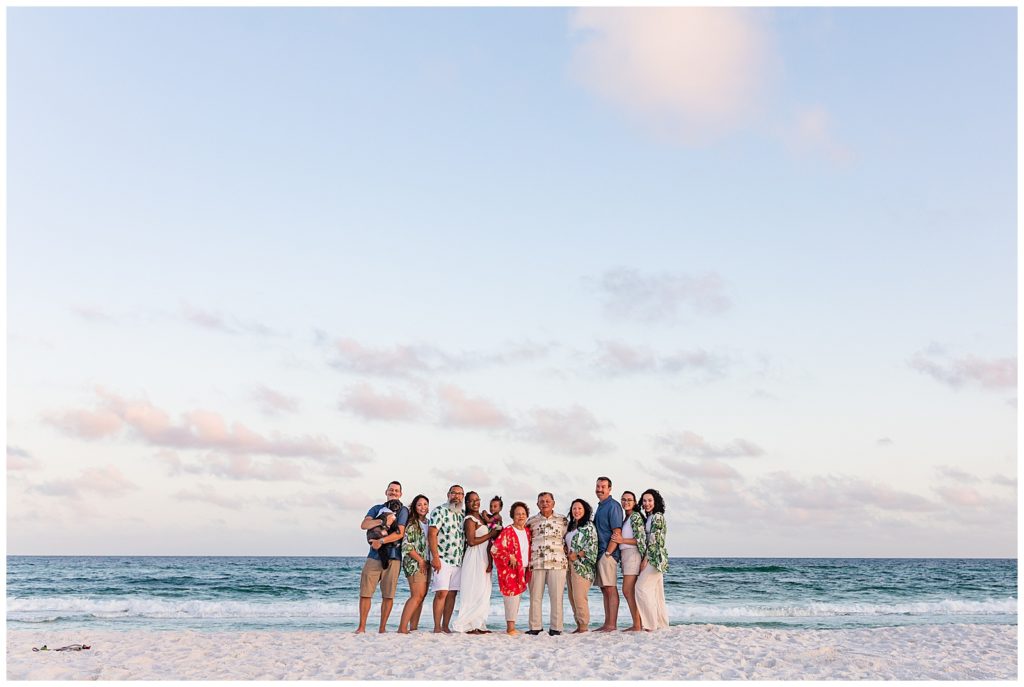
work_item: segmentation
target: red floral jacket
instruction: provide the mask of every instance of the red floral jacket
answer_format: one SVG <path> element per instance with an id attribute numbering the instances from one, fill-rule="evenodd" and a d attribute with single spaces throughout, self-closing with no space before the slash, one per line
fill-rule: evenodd
<path id="1" fill-rule="evenodd" d="M 522 593 L 526 589 L 531 577 L 531 572 L 529 566 L 531 533 L 529 529 L 525 530 L 528 544 L 526 553 L 521 552 L 518 538 L 512 526 L 506 526 L 494 541 L 491 552 L 497 574 L 499 588 L 502 596 L 514 596 Z"/>

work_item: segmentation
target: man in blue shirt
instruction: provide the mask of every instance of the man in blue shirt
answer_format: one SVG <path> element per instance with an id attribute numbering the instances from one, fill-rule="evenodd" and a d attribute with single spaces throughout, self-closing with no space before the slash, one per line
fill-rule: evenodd
<path id="1" fill-rule="evenodd" d="M 617 617 L 619 602 L 617 583 L 617 562 L 620 556 L 617 543 L 610 541 L 613 534 L 620 533 L 625 514 L 620 505 L 611 495 L 612 482 L 609 477 L 602 476 L 597 478 L 595 490 L 599 503 L 594 516 L 594 521 L 598 537 L 598 560 L 596 568 L 596 581 L 602 592 L 605 617 L 604 624 L 596 631 L 605 632 L 617 630 Z"/>
<path id="2" fill-rule="evenodd" d="M 397 515 L 398 531 L 373 541 L 362 571 L 360 580 L 359 623 L 356 633 L 364 632 L 374 592 L 379 584 L 382 598 L 379 632 L 386 633 L 386 623 L 392 609 L 401 567 L 401 546 L 390 547 L 388 568 L 384 568 L 378 551 L 382 545 L 402 541 L 409 514 L 408 508 L 402 506 Z M 366 530 L 384 523 L 376 516 L 384 504 L 378 504 L 369 509 L 361 524 L 361 529 Z M 400 482 L 393 481 L 387 486 L 385 502 L 401 498 L 402 490 Z"/>

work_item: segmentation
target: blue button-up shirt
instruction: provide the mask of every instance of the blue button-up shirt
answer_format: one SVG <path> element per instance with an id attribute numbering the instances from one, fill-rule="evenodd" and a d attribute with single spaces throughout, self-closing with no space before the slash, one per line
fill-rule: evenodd
<path id="1" fill-rule="evenodd" d="M 621 529 L 624 517 L 624 513 L 619 503 L 610 496 L 599 503 L 594 519 L 598 537 L 598 555 L 602 556 L 607 551 L 612 533 L 614 529 Z M 620 549 L 616 548 L 612 555 L 617 562 L 620 558 Z"/>

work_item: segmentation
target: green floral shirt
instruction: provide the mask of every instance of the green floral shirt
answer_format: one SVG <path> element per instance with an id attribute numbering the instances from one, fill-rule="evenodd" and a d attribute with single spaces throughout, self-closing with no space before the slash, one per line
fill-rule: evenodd
<path id="1" fill-rule="evenodd" d="M 598 550 L 596 526 L 591 522 L 575 530 L 571 543 L 570 549 L 578 554 L 583 553 L 572 563 L 575 573 L 593 583 L 595 580 L 596 565 Z"/>
<path id="2" fill-rule="evenodd" d="M 526 522 L 526 526 L 530 529 L 532 534 L 530 568 L 534 570 L 542 569 L 559 570 L 567 570 L 568 562 L 564 547 L 564 541 L 568 526 L 568 521 L 565 516 L 553 513 L 548 519 L 538 512 Z"/>
<path id="3" fill-rule="evenodd" d="M 632 529 L 633 535 L 637 542 L 637 548 L 641 558 L 645 557 L 647 545 L 646 539 L 645 520 L 643 516 L 638 510 L 633 510 L 628 518 Z"/>
<path id="4" fill-rule="evenodd" d="M 437 539 L 439 558 L 450 565 L 461 566 L 465 547 L 465 534 L 463 528 L 464 515 L 451 510 L 445 503 L 434 508 L 429 515 L 429 526 L 437 528 Z"/>
<path id="5" fill-rule="evenodd" d="M 646 556 L 649 564 L 654 566 L 658 571 L 663 573 L 668 570 L 668 556 L 666 543 L 667 523 L 663 513 L 655 513 L 648 517 L 647 527 L 643 531 L 647 533 L 647 543 Z"/>
<path id="6" fill-rule="evenodd" d="M 418 562 L 409 552 L 415 551 L 423 560 L 429 561 L 427 534 L 428 523 L 420 522 L 418 527 L 414 526 L 414 521 L 410 520 L 405 530 L 405 535 L 402 546 L 403 557 L 402 562 L 403 571 L 406 576 L 411 576 L 421 571 Z"/>

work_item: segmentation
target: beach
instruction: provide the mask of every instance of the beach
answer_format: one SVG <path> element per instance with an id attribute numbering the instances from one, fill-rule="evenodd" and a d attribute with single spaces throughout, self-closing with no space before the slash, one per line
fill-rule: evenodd
<path id="1" fill-rule="evenodd" d="M 99 679 L 254 680 L 306 679 L 551 680 L 604 679 L 687 679 L 742 680 L 863 679 L 1012 680 L 1017 678 L 1017 627 L 1013 625 L 979 625 L 951 624 L 832 630 L 750 628 L 715 625 L 680 625 L 661 632 L 509 637 L 499 632 L 486 636 L 438 635 L 422 631 L 406 636 L 393 633 L 356 635 L 350 632 L 255 631 L 235 632 L 171 631 L 16 630 L 7 633 L 7 679 L 23 680 Z M 52 649 L 77 642 L 91 645 L 90 651 L 32 652 L 44 643 Z"/>

